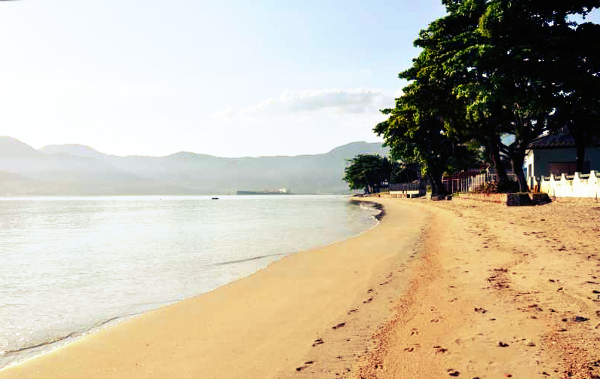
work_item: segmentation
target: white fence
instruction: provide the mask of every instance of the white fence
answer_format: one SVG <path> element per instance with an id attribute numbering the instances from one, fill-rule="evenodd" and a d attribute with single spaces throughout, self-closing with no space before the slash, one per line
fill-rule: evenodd
<path id="1" fill-rule="evenodd" d="M 570 176 L 563 174 L 557 179 L 553 174 L 549 177 L 542 177 L 539 186 L 541 192 L 546 193 L 550 196 L 557 197 L 598 198 L 600 194 L 600 181 L 596 172 L 592 170 L 589 174 L 585 174 L 575 173 L 574 175 Z M 535 186 L 537 183 L 533 182 Z"/>

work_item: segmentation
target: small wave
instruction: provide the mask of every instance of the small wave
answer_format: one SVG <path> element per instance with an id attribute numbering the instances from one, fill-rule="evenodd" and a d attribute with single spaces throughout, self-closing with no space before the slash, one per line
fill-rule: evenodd
<path id="1" fill-rule="evenodd" d="M 100 328 L 116 320 L 118 320 L 127 317 L 133 316 L 136 314 L 128 314 L 130 315 L 122 316 L 116 316 L 100 322 L 93 325 L 91 329 Z"/>
<path id="2" fill-rule="evenodd" d="M 76 334 L 76 332 L 72 332 L 67 335 L 59 337 L 57 337 L 47 341 L 41 342 L 37 344 L 24 347 L 18 349 L 10 350 L 1 351 L 0 355 L 16 354 L 39 348 L 45 346 L 53 344 L 74 337 Z"/>
<path id="3" fill-rule="evenodd" d="M 66 340 L 80 337 L 93 330 L 97 330 L 102 328 L 107 325 L 115 321 L 138 315 L 144 312 L 135 313 L 127 314 L 122 316 L 118 316 L 107 319 L 94 324 L 90 327 L 83 331 L 75 331 L 63 336 L 56 337 L 36 344 L 23 347 L 17 349 L 0 351 L 0 356 L 14 355 L 30 351 L 31 350 L 38 349 L 46 346 L 53 345 Z"/>
<path id="4" fill-rule="evenodd" d="M 212 265 L 214 266 L 218 266 L 232 264 L 241 263 L 250 261 L 263 259 L 275 256 L 284 256 L 289 254 L 283 253 L 275 253 L 273 254 L 269 254 L 255 257 L 237 260 L 228 261 L 220 262 Z"/>
<path id="5" fill-rule="evenodd" d="M 357 205 L 362 208 L 365 209 L 376 212 L 377 213 L 373 216 L 376 220 L 380 221 L 385 215 L 385 209 L 383 205 L 382 204 L 371 201 L 360 201 L 352 199 L 350 199 L 349 203 L 355 205 Z"/>

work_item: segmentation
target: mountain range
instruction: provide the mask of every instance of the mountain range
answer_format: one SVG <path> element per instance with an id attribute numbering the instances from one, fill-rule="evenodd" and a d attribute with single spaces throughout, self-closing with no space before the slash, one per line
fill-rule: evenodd
<path id="1" fill-rule="evenodd" d="M 348 193 L 348 185 L 341 180 L 348 160 L 359 154 L 378 154 L 387 156 L 390 151 L 380 143 L 355 142 L 338 147 L 325 154 L 292 156 L 225 158 L 188 152 L 182 152 L 162 157 L 130 156 L 124 157 L 104 154 L 90 147 L 81 145 L 49 145 L 38 150 L 11 137 L 0 137 L 0 195 L 22 196 L 57 195 L 181 195 L 204 194 L 234 194 L 239 190 L 261 191 L 265 189 L 285 188 L 295 193 Z"/>

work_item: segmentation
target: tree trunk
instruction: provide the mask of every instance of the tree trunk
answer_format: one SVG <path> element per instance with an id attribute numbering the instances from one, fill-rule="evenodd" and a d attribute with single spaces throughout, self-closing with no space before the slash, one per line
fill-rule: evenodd
<path id="1" fill-rule="evenodd" d="M 448 194 L 448 192 L 445 187 L 441 178 L 441 176 L 437 175 L 433 178 L 436 183 L 437 192 L 435 193 L 438 195 L 444 195 Z"/>
<path id="2" fill-rule="evenodd" d="M 570 123 L 568 126 L 568 130 L 575 143 L 576 149 L 576 172 L 583 173 L 584 165 L 585 153 L 586 147 L 591 146 L 591 139 L 588 134 L 583 127 L 579 124 Z"/>
<path id="3" fill-rule="evenodd" d="M 436 184 L 434 180 L 433 181 L 433 176 L 431 174 L 427 174 L 431 187 L 431 191 L 432 195 L 436 194 L 437 192 Z"/>
<path id="4" fill-rule="evenodd" d="M 429 174 L 432 185 L 432 195 L 445 195 L 448 193 L 443 183 L 442 179 L 442 175 L 437 173 Z M 435 190 L 434 192 L 434 188 L 435 186 Z"/>
<path id="5" fill-rule="evenodd" d="M 500 182 L 508 182 L 508 176 L 505 168 L 502 162 L 500 154 L 498 136 L 492 136 L 489 138 L 490 156 L 496 170 L 497 175 Z"/>
<path id="6" fill-rule="evenodd" d="M 576 151 L 576 172 L 583 173 L 584 168 L 585 150 L 585 145 L 583 144 L 577 144 Z"/>
<path id="7" fill-rule="evenodd" d="M 511 155 L 511 161 L 513 168 L 514 174 L 516 175 L 519 186 L 519 192 L 528 192 L 529 188 L 528 189 L 528 185 L 523 169 L 523 164 L 525 156 L 524 151 L 518 151 Z"/>

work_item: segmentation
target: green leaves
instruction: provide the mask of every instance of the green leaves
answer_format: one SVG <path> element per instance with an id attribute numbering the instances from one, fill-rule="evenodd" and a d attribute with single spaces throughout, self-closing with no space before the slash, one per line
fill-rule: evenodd
<path id="1" fill-rule="evenodd" d="M 545 131 L 566 123 L 580 136 L 600 135 L 600 52 L 595 47 L 600 45 L 600 26 L 587 23 L 578 25 L 569 20 L 569 16 L 577 14 L 584 16 L 594 8 L 600 7 L 600 0 L 442 0 L 449 13 L 420 32 L 414 45 L 423 49 L 410 68 L 400 73 L 399 77 L 410 81 L 401 98 L 397 99 L 396 108 L 384 112 L 389 118 L 375 127 L 375 132 L 383 136 L 397 158 L 419 160 L 424 172 L 434 175 L 462 168 L 456 149 L 476 140 L 489 153 L 501 176 L 505 175 L 499 164 L 501 154 L 508 156 L 519 179 L 522 191 L 527 189 L 522 169 L 525 151 L 531 141 Z M 500 143 L 502 135 L 511 135 L 512 141 L 507 147 Z"/>
<path id="2" fill-rule="evenodd" d="M 349 184 L 350 189 L 365 189 L 365 192 L 370 193 L 376 188 L 381 186 L 385 182 L 389 182 L 394 166 L 394 164 L 387 158 L 376 155 L 363 154 L 349 160 L 350 164 L 345 170 L 345 175 L 342 179 Z"/>

